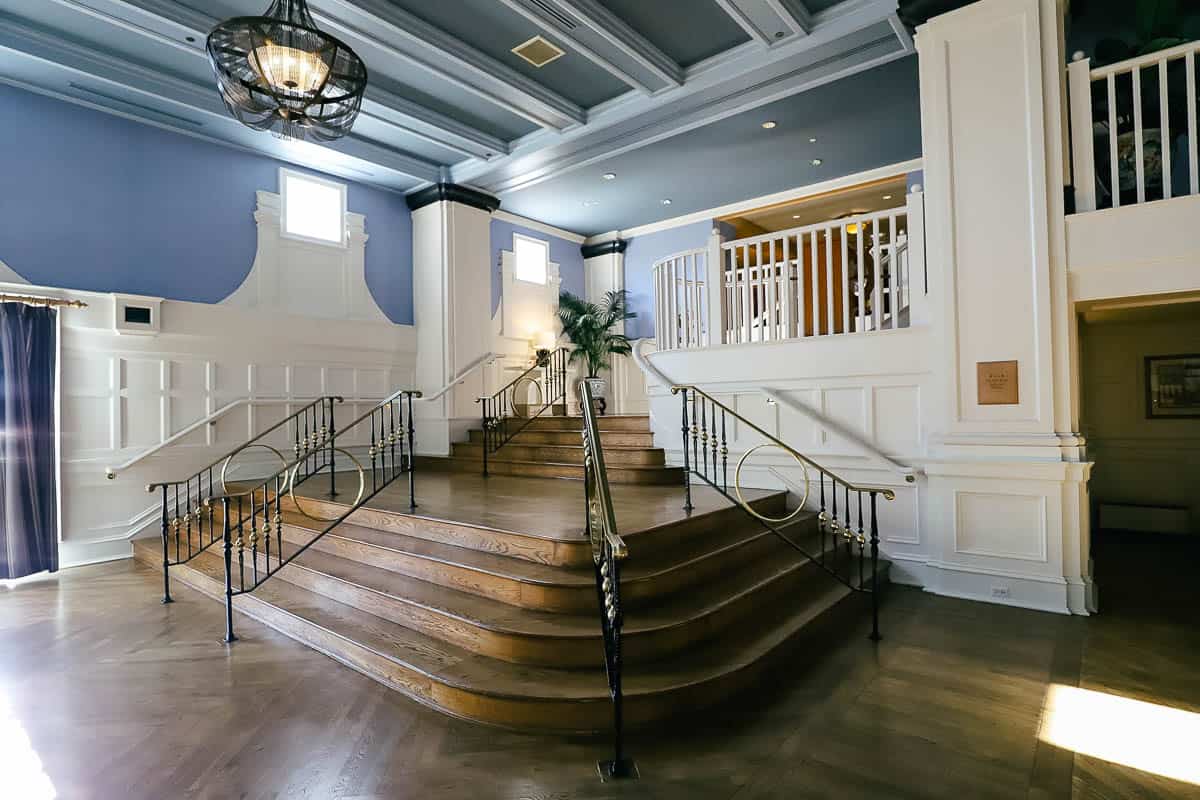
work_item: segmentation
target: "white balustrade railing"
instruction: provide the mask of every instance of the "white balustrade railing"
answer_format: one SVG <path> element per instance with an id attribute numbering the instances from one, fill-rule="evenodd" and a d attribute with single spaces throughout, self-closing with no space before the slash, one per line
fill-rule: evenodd
<path id="1" fill-rule="evenodd" d="M 721 245 L 721 283 L 722 341 L 726 343 L 764 342 L 815 336 L 864 332 L 909 327 L 911 298 L 906 207 L 900 207 L 728 242 Z"/>
<path id="2" fill-rule="evenodd" d="M 709 342 L 708 298 L 707 285 L 708 276 L 707 251 L 703 249 L 694 249 L 672 255 L 655 262 L 652 268 L 656 302 L 656 338 L 660 349 L 673 349 L 706 346 Z"/>
<path id="3" fill-rule="evenodd" d="M 1073 171 L 1076 211 L 1088 211 L 1200 193 L 1200 151 L 1197 134 L 1197 55 L 1200 45 L 1197 41 L 1094 69 L 1080 53 L 1068 68 Z"/>

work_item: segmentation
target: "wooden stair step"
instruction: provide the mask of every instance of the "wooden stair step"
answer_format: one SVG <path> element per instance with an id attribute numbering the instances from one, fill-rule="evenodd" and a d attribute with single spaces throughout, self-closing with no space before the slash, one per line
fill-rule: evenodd
<path id="1" fill-rule="evenodd" d="M 505 458 L 502 450 L 488 457 L 488 469 L 491 474 L 528 477 L 561 478 L 583 480 L 583 468 L 581 464 L 528 461 Z M 681 467 L 651 467 L 631 465 L 610 465 L 606 466 L 609 482 L 649 485 L 663 485 L 682 484 L 683 474 Z M 419 466 L 441 470 L 482 472 L 483 462 L 481 458 L 452 457 L 448 458 L 427 457 L 423 459 L 418 457 Z"/>
<path id="2" fill-rule="evenodd" d="M 581 430 L 532 430 L 528 429 L 516 434 L 511 441 L 512 444 L 582 445 Z M 610 430 L 601 430 L 600 435 L 602 445 L 607 453 L 609 447 L 631 447 L 648 448 L 654 446 L 653 434 L 648 432 Z M 483 442 L 482 430 L 474 429 L 469 432 L 469 442 L 478 444 Z"/>
<path id="3" fill-rule="evenodd" d="M 488 458 L 490 463 L 494 458 L 506 461 L 523 461 L 582 465 L 584 457 L 582 442 L 571 444 L 527 444 L 510 441 Z M 608 468 L 630 466 L 661 467 L 665 465 L 665 453 L 661 448 L 621 447 L 604 445 L 604 457 Z M 455 443 L 452 447 L 453 457 L 482 460 L 483 443 Z"/>
<path id="4" fill-rule="evenodd" d="M 598 428 L 602 431 L 649 432 L 650 427 L 649 415 L 605 415 L 597 418 Z M 526 430 L 582 431 L 582 417 L 572 416 L 546 417 L 534 417 Z"/>
<path id="5" fill-rule="evenodd" d="M 474 653 L 283 581 L 270 580 L 253 593 L 234 598 L 236 609 L 424 703 L 453 715 L 500 726 L 542 731 L 589 732 L 607 730 L 611 722 L 611 708 L 603 670 L 561 669 L 514 664 Z M 778 603 L 759 614 L 716 647 L 701 647 L 677 657 L 645 665 L 631 665 L 625 674 L 626 718 L 630 725 L 642 725 L 671 716 L 682 708 L 699 709 L 751 684 L 772 659 L 804 636 L 811 623 L 831 613 L 855 593 L 831 580 L 824 582 L 809 581 L 809 594 L 796 593 L 791 603 Z M 201 557 L 172 570 L 175 577 L 218 599 L 223 593 L 223 574 L 218 558 Z M 138 546 L 139 555 L 153 563 L 154 547 Z"/>

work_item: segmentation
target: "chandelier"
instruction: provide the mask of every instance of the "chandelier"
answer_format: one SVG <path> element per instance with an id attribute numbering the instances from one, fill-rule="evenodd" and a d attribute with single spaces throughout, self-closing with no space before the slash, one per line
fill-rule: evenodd
<path id="1" fill-rule="evenodd" d="M 366 65 L 347 45 L 318 29 L 308 9 L 306 0 L 275 0 L 262 17 L 236 17 L 218 24 L 207 37 L 207 51 L 223 99 L 231 114 L 243 124 L 257 130 L 270 130 L 283 139 L 332 141 L 349 133 L 359 112 L 367 81 Z"/>

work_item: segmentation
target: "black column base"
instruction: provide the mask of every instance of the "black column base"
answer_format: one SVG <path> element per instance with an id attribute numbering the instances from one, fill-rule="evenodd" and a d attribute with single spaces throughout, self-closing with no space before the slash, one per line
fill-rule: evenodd
<path id="1" fill-rule="evenodd" d="M 624 758 L 619 760 L 605 760 L 597 763 L 598 771 L 602 782 L 608 782 L 614 780 L 638 780 L 640 776 L 636 763 L 630 758 Z"/>

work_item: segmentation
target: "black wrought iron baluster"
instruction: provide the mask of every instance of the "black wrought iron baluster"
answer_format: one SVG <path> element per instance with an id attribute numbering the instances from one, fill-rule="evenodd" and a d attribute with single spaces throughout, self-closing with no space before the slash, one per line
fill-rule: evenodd
<path id="1" fill-rule="evenodd" d="M 304 424 L 302 444 L 303 452 L 302 456 L 303 460 L 303 477 L 306 478 L 311 474 L 311 459 L 312 455 L 310 445 L 310 435 L 309 410 L 305 410 L 302 414 Z"/>
<path id="2" fill-rule="evenodd" d="M 838 498 L 837 485 L 837 479 L 832 475 L 830 476 L 831 490 L 831 500 L 832 498 L 830 519 L 831 528 L 835 537 L 839 532 L 840 526 L 839 522 L 837 502 Z"/>
<path id="3" fill-rule="evenodd" d="M 850 490 L 848 484 L 845 488 L 844 501 L 844 521 L 843 530 L 847 531 L 851 530 L 851 523 L 850 496 L 849 498 Z"/>
<path id="4" fill-rule="evenodd" d="M 412 403 L 413 399 L 412 393 L 407 394 L 407 436 L 409 451 L 409 460 L 408 465 L 410 497 L 410 510 L 418 508 L 415 499 L 415 432 Z M 405 423 L 402 418 L 401 423 Z"/>
<path id="5" fill-rule="evenodd" d="M 222 496 L 223 536 L 223 548 L 225 579 L 226 617 L 226 632 L 225 641 L 230 644 L 238 639 L 233 630 L 232 607 L 233 588 L 232 573 L 232 544 L 231 521 L 231 502 L 229 496 Z"/>
<path id="6" fill-rule="evenodd" d="M 722 478 L 723 490 L 728 492 L 728 476 L 727 472 L 728 460 L 728 452 L 726 436 L 726 411 L 722 408 L 721 423 L 721 447 L 722 469 Z"/>
<path id="7" fill-rule="evenodd" d="M 872 612 L 872 627 L 871 640 L 878 641 L 882 638 L 879 632 L 878 614 L 879 610 L 878 581 L 878 543 L 879 543 L 876 505 L 877 493 L 872 491 L 870 495 L 871 520 L 870 527 L 871 576 Z"/>
<path id="8" fill-rule="evenodd" d="M 682 421 L 681 432 L 681 441 L 684 461 L 683 470 L 683 476 L 685 495 L 683 510 L 690 512 L 694 508 L 691 498 L 691 489 L 689 455 L 689 445 L 688 438 L 689 434 L 688 411 L 687 407 L 688 401 L 688 390 L 684 388 L 681 392 Z"/>
<path id="9" fill-rule="evenodd" d="M 179 509 L 179 485 L 176 483 L 173 490 L 174 495 L 173 510 L 171 521 L 172 528 L 175 547 L 175 560 L 178 564 L 181 560 L 180 530 Z"/>
<path id="10" fill-rule="evenodd" d="M 210 534 L 210 545 L 216 538 L 215 527 L 215 509 L 212 501 L 216 496 L 213 486 L 213 470 L 211 466 L 208 471 L 209 481 L 208 521 Z"/>
<path id="11" fill-rule="evenodd" d="M 823 532 L 825 528 L 830 528 L 832 534 L 836 539 L 836 526 L 829 526 L 829 521 L 826 509 L 825 488 L 825 474 L 823 470 L 819 470 L 820 484 L 818 521 L 818 526 L 822 531 L 822 538 L 825 536 Z"/>
<path id="12" fill-rule="evenodd" d="M 163 555 L 162 563 L 163 571 L 163 596 L 161 601 L 164 605 L 173 602 L 170 594 L 169 571 L 169 526 L 168 503 L 168 488 L 165 483 L 161 487 L 161 532 Z"/>
<path id="13" fill-rule="evenodd" d="M 335 407 L 336 399 L 332 397 L 326 399 L 329 407 L 328 416 L 329 421 L 327 441 L 328 445 L 329 470 L 330 490 L 330 497 L 337 497 L 335 466 L 336 462 L 335 443 L 336 430 L 335 411 Z"/>
<path id="14" fill-rule="evenodd" d="M 709 433 L 708 435 L 707 412 L 707 400 L 701 397 L 700 408 L 701 413 L 700 434 L 700 445 L 697 461 L 702 464 L 703 469 L 702 471 L 704 479 L 708 479 L 708 463 L 707 454 Z"/>
<path id="15" fill-rule="evenodd" d="M 371 435 L 369 451 L 369 455 L 371 463 L 371 470 L 372 492 L 377 491 L 376 459 L 377 455 L 376 418 L 376 412 L 373 410 L 369 415 L 371 423 Z"/>
<path id="16" fill-rule="evenodd" d="M 264 496 L 263 501 L 263 511 L 262 534 L 265 571 L 269 578 L 271 572 L 270 560 L 271 540 L 271 495 L 269 487 L 273 480 L 278 487 L 278 478 L 277 474 L 263 483 Z M 278 492 L 276 491 L 274 502 L 278 507 L 279 499 Z"/>
<path id="17" fill-rule="evenodd" d="M 239 588 L 240 592 L 245 590 L 244 549 L 244 539 L 243 535 L 245 522 L 244 518 L 243 501 L 243 497 L 239 495 L 237 505 L 236 545 L 238 552 Z"/>
<path id="18" fill-rule="evenodd" d="M 252 585 L 257 585 L 258 581 L 258 532 L 257 511 L 255 498 L 258 490 L 253 490 L 250 495 L 249 499 L 250 513 L 250 534 L 249 539 L 252 561 L 251 567 L 252 577 Z M 264 500 L 265 498 L 265 483 L 264 485 Z"/>
<path id="19" fill-rule="evenodd" d="M 698 468 L 698 439 L 698 426 L 699 416 L 697 412 L 697 402 L 699 395 L 698 391 L 692 391 L 692 421 L 691 430 L 692 462 L 693 468 Z"/>
<path id="20" fill-rule="evenodd" d="M 864 529 L 863 516 L 862 494 L 861 490 L 857 491 L 858 509 L 858 529 L 857 536 L 862 537 Z M 847 531 L 847 537 L 846 535 L 848 551 L 851 546 L 850 541 L 853 535 L 853 531 Z"/>
<path id="21" fill-rule="evenodd" d="M 280 503 L 281 495 L 283 487 L 287 485 L 286 471 L 282 476 L 277 474 L 275 478 L 276 484 L 276 495 L 275 514 L 273 519 L 277 542 L 277 558 L 279 562 L 279 566 L 283 566 L 284 552 L 282 544 L 282 534 L 283 522 Z"/>
<path id="22" fill-rule="evenodd" d="M 397 417 L 395 405 L 399 400 L 393 400 L 388 404 L 387 413 L 390 419 L 391 429 L 390 443 L 392 462 L 392 479 L 399 474 L 396 457 L 396 444 L 399 438 L 401 459 L 403 459 L 403 447 L 404 447 L 402 430 L 398 433 L 397 426 Z"/>
<path id="23" fill-rule="evenodd" d="M 491 408 L 492 400 L 486 397 L 483 401 L 483 446 L 482 450 L 483 462 L 483 476 L 488 477 L 488 458 L 491 445 Z"/>
<path id="24" fill-rule="evenodd" d="M 192 528 L 191 482 L 191 477 L 185 480 L 185 496 L 184 500 L 185 508 L 185 525 L 184 525 L 187 542 L 187 552 L 189 560 L 193 555 Z"/>

